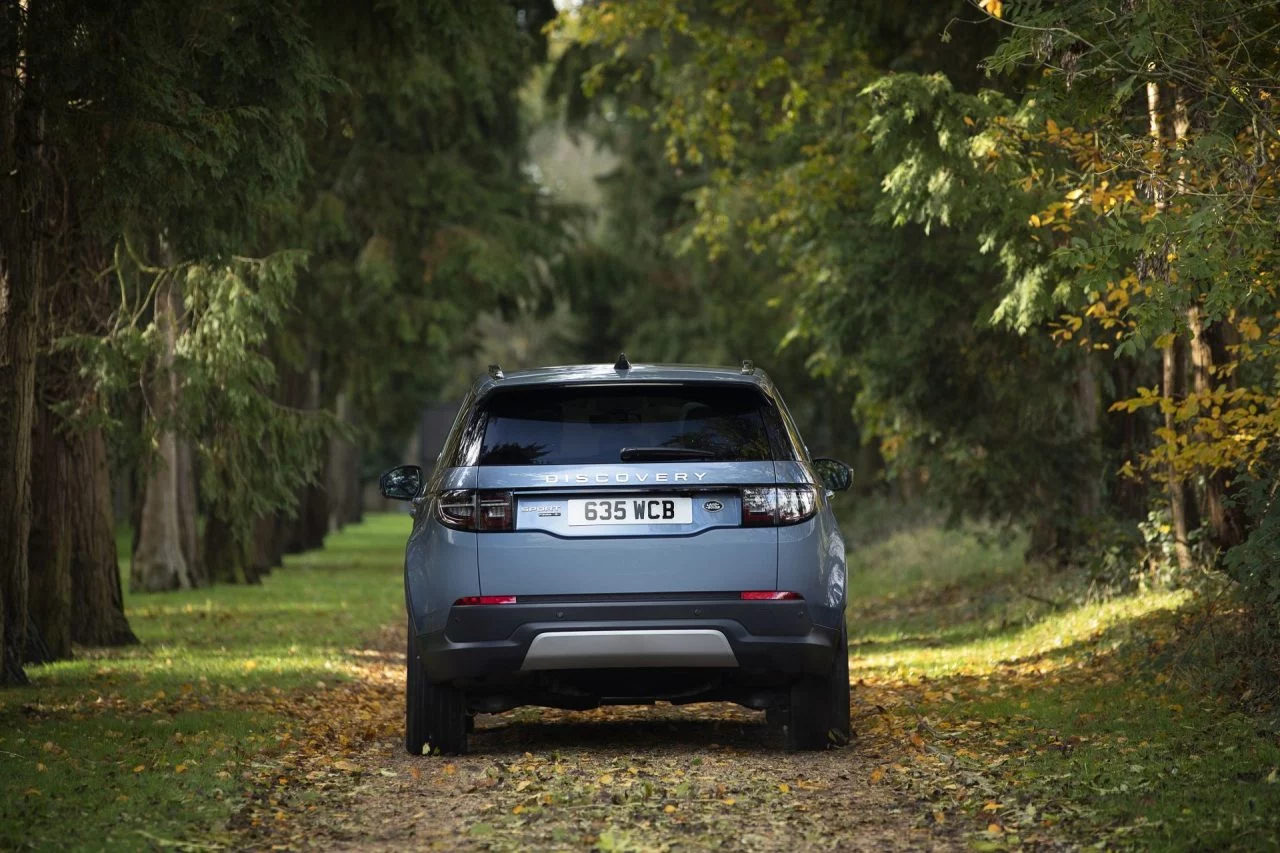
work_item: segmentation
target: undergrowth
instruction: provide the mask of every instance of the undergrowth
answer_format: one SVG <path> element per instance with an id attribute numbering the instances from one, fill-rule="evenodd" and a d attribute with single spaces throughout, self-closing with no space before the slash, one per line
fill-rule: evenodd
<path id="1" fill-rule="evenodd" d="M 1171 849 L 1246 849 L 1275 846 L 1280 835 L 1280 734 L 1275 705 L 1276 643 L 1219 583 L 1216 593 L 1150 586 L 1123 592 L 1092 583 L 1087 571 L 1053 570 L 1023 562 L 1024 541 L 979 527 L 948 529 L 926 524 L 902 527 L 851 553 L 849 628 L 855 686 L 884 710 L 870 725 L 890 727 L 914 747 L 915 761 L 872 769 L 872 779 L 898 785 L 935 804 L 935 820 L 961 820 L 977 848 L 998 849 L 1061 841 L 1115 847 Z"/>

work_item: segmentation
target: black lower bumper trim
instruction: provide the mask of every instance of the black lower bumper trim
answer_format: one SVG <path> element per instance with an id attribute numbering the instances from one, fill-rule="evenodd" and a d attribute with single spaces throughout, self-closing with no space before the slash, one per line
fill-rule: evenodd
<path id="1" fill-rule="evenodd" d="M 547 632 L 586 631 L 711 629 L 724 633 L 742 672 L 780 675 L 817 674 L 827 673 L 838 638 L 837 630 L 813 624 L 804 601 L 685 600 L 681 601 L 545 601 L 526 604 L 453 607 L 444 632 L 427 633 L 418 638 L 427 675 L 434 683 L 519 673 L 534 637 Z"/>

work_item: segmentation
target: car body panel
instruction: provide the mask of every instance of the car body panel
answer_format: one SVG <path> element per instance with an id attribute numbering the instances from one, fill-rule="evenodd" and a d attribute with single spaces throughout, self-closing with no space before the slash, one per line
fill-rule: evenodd
<path id="1" fill-rule="evenodd" d="M 478 542 L 481 595 L 528 595 L 576 593 L 686 592 L 776 588 L 777 578 L 777 528 L 741 528 L 740 485 L 773 484 L 773 462 L 721 463 L 683 462 L 576 466 L 508 466 L 479 468 L 479 485 L 486 489 L 509 489 L 516 492 L 516 531 L 481 536 Z M 569 524 L 568 502 L 575 499 L 606 498 L 627 501 L 667 495 L 689 498 L 693 515 L 689 524 L 601 524 L 586 526 Z"/>
<path id="2" fill-rule="evenodd" d="M 638 365 L 622 372 L 604 364 L 548 368 L 480 379 L 468 394 L 423 495 L 414 502 L 415 523 L 406 551 L 406 602 L 428 675 L 433 681 L 455 680 L 488 697 L 486 707 L 514 707 L 515 700 L 495 698 L 499 675 L 541 677 L 546 672 L 521 672 L 523 659 L 536 638 L 547 632 L 624 632 L 717 631 L 723 633 L 746 678 L 822 672 L 838 640 L 845 599 L 846 572 L 844 545 L 829 502 L 784 403 L 764 372 L 690 366 Z M 780 413 L 785 448 L 775 461 L 739 462 L 676 461 L 579 465 L 475 465 L 483 425 L 478 409 L 496 389 L 613 385 L 710 383 L 752 386 Z M 568 501 L 583 499 L 633 499 L 675 495 L 692 501 L 689 523 L 570 525 Z M 475 533 L 448 528 L 435 517 L 440 492 L 466 489 L 513 493 L 515 529 Z M 796 525 L 741 527 L 741 488 L 776 485 L 815 485 L 818 494 L 815 516 Z M 783 590 L 800 594 L 802 601 L 740 601 L 740 591 Z M 515 606 L 458 606 L 467 596 L 516 596 Z M 758 706 L 759 696 L 749 693 L 723 695 Z M 538 702 L 550 702 L 549 693 L 537 692 Z"/>

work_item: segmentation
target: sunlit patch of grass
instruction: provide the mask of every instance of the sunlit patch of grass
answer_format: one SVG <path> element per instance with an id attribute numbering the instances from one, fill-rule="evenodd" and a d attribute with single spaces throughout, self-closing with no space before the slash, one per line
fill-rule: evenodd
<path id="1" fill-rule="evenodd" d="M 376 515 L 329 538 L 325 550 L 290 556 L 258 586 L 222 586 L 172 593 L 125 594 L 126 612 L 141 644 L 120 649 L 78 651 L 76 659 L 27 670 L 33 685 L 0 693 L 0 847 L 131 849 L 208 836 L 209 829 L 225 819 L 242 793 L 241 777 L 256 756 L 274 749 L 294 691 L 315 689 L 350 676 L 351 650 L 380 626 L 400 619 L 403 609 L 402 560 L 410 519 L 398 515 Z M 120 536 L 126 555 L 129 537 Z"/>
<path id="2" fill-rule="evenodd" d="M 1247 714 L 1181 680 L 1168 666 L 1169 650 L 1186 641 L 1176 626 L 1192 599 L 1185 591 L 1148 591 L 1083 603 L 1070 572 L 1057 575 L 1022 564 L 1018 541 L 1003 543 L 962 530 L 904 529 L 851 556 L 849 627 L 853 677 L 886 710 L 876 723 L 899 733 L 915 765 L 950 778 L 923 783 L 938 807 L 969 822 L 973 847 L 1002 850 L 1024 843 L 1101 842 L 1108 847 L 1203 849 L 1274 847 L 1280 826 L 1280 737 L 1273 722 Z M 870 582 L 858 584 L 859 568 Z M 910 772 L 886 777 L 910 779 Z"/>
<path id="3" fill-rule="evenodd" d="M 1153 612 L 1170 610 L 1187 600 L 1187 594 L 1179 591 L 1154 592 L 1072 607 L 1062 611 L 1043 614 L 1038 620 L 1025 622 L 1019 626 L 979 632 L 966 636 L 961 632 L 939 632 L 935 635 L 888 643 L 889 649 L 877 651 L 878 643 L 872 642 L 856 651 L 856 670 L 877 672 L 912 678 L 937 678 L 950 675 L 989 675 L 1007 664 L 1033 660 L 1042 670 L 1062 666 L 1072 666 L 1081 661 L 1119 648 L 1130 638 L 1124 629 L 1133 622 Z"/>

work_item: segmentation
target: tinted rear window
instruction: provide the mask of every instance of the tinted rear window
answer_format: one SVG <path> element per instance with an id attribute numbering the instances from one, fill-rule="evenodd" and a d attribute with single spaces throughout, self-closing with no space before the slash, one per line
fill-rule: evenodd
<path id="1" fill-rule="evenodd" d="M 478 464 L 488 466 L 517 465 L 602 464 L 620 462 L 623 449 L 648 448 L 686 449 L 710 453 L 701 461 L 759 461 L 773 458 L 765 419 L 772 413 L 762 395 L 753 389 L 724 386 L 617 386 L 504 391 L 496 394 L 484 404 L 484 435 Z"/>

